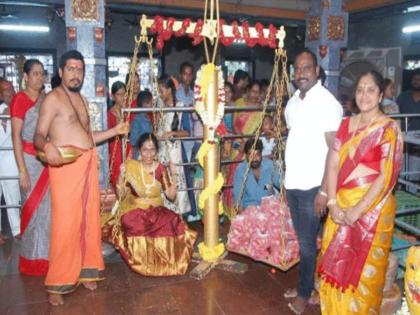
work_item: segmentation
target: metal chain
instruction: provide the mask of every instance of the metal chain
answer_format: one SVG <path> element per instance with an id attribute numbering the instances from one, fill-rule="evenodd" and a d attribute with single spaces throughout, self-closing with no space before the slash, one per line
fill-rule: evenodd
<path id="1" fill-rule="evenodd" d="M 279 63 L 281 59 L 282 53 L 283 50 L 277 49 L 275 53 L 274 63 L 273 70 L 270 82 L 264 102 L 263 107 L 258 124 L 253 144 L 250 151 L 255 151 L 256 144 L 259 138 L 261 133 L 261 129 L 263 122 L 265 114 L 266 114 L 270 99 L 271 94 L 273 89 L 273 86 L 278 80 Z M 240 204 L 242 200 L 246 182 L 249 174 L 251 162 L 247 160 L 247 166 L 245 174 L 244 179 L 241 185 L 239 197 L 233 211 L 233 217 L 238 213 Z"/>
<path id="2" fill-rule="evenodd" d="M 138 60 L 137 56 L 140 45 L 144 39 L 141 37 L 139 38 L 135 35 L 135 47 L 133 52 L 133 56 L 131 61 L 129 75 L 129 79 L 127 85 L 126 92 L 124 97 L 124 101 L 125 107 L 131 108 L 132 98 L 133 100 L 134 81 L 134 77 L 136 74 Z M 110 155 L 111 159 L 110 164 L 108 175 L 105 184 L 105 193 L 109 189 L 111 174 L 114 164 L 119 141 L 120 141 L 120 136 L 115 136 L 114 139 L 115 143 L 112 151 Z M 123 155 L 122 158 L 125 162 L 125 155 L 128 137 L 128 135 L 124 135 L 121 143 Z M 102 215 L 105 210 L 105 197 L 100 200 L 100 214 Z M 130 113 L 125 113 L 121 120 L 128 121 L 130 117 Z"/>

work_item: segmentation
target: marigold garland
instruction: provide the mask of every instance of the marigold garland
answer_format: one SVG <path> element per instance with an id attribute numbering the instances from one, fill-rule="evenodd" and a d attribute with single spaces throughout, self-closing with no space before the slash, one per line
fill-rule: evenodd
<path id="1" fill-rule="evenodd" d="M 206 261 L 215 261 L 221 256 L 222 256 L 225 251 L 225 247 L 223 243 L 219 243 L 219 244 L 211 248 L 206 246 L 203 241 L 202 242 L 198 244 L 198 246 L 199 252 L 201 257 Z"/>

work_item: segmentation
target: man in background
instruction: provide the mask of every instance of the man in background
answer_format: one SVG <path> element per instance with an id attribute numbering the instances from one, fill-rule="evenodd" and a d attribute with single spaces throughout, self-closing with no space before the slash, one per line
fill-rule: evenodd
<path id="1" fill-rule="evenodd" d="M 6 205 L 18 205 L 21 199 L 18 179 L 10 179 L 6 180 L 0 180 L 0 200 L 3 196 Z M 19 172 L 16 163 L 13 151 L 12 149 L 6 150 L 0 149 L 0 177 L 19 177 Z M 0 106 L 0 114 L 5 115 L 10 115 L 10 110 L 9 105 L 15 93 L 12 83 L 4 79 L 0 79 Z M 12 148 L 11 123 L 10 119 L 2 118 L 4 119 L 0 119 L 0 148 Z M 7 215 L 12 234 L 16 238 L 20 233 L 20 207 L 14 207 L 12 208 L 7 208 Z M 1 210 L 0 213 L 0 246 L 8 238 L 1 231 Z"/>

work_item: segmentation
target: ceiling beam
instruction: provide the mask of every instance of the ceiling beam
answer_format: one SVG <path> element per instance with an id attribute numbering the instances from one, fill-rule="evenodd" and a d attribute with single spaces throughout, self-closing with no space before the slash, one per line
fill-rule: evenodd
<path id="1" fill-rule="evenodd" d="M 266 7 L 245 5 L 241 4 L 239 5 L 232 3 L 220 3 L 220 12 L 226 14 L 244 15 L 260 17 L 269 17 L 283 19 L 305 20 L 306 11 L 282 9 L 278 8 L 270 8 Z M 139 4 L 155 6 L 170 7 L 176 7 L 189 9 L 204 10 L 204 0 L 128 0 L 108 0 L 107 3 L 118 4 Z"/>
<path id="2" fill-rule="evenodd" d="M 404 2 L 404 0 L 348 0 L 345 5 L 345 9 L 349 12 L 354 12 L 377 8 L 390 5 L 394 5 L 398 3 Z"/>

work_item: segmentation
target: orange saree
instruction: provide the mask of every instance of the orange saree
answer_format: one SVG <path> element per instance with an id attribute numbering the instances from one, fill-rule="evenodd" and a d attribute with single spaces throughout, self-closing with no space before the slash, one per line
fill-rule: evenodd
<path id="1" fill-rule="evenodd" d="M 98 158 L 96 149 L 83 150 L 83 154 L 74 162 L 60 167 L 49 167 L 51 194 L 52 215 L 51 220 L 51 237 L 49 257 L 49 270 L 45 282 L 48 293 L 65 294 L 73 291 L 81 281 L 85 282 L 103 280 L 104 264 L 101 249 L 101 236 L 99 210 Z"/>
<path id="2" fill-rule="evenodd" d="M 402 137 L 397 123 L 389 118 L 385 118 L 365 128 L 359 129 L 353 134 L 348 131 L 349 119 L 344 120 L 338 131 L 334 149 L 339 153 L 339 167 L 336 198 L 338 206 L 345 210 L 356 205 L 368 191 L 379 174 L 381 160 L 385 160 L 385 182 L 382 190 L 361 218 L 352 225 L 337 225 L 329 215 L 324 228 L 319 269 L 322 278 L 320 288 L 322 314 L 330 315 L 339 314 L 379 314 L 389 253 L 391 245 L 396 207 L 396 202 L 392 192 L 399 173 L 402 154 Z M 360 164 L 374 171 L 368 175 L 349 179 L 351 174 Z"/>

